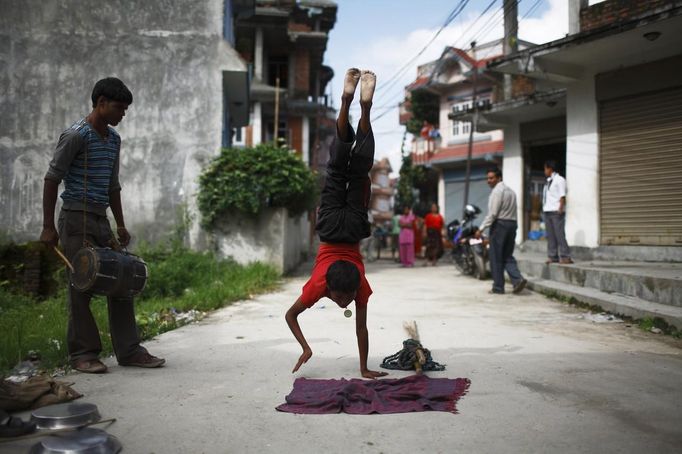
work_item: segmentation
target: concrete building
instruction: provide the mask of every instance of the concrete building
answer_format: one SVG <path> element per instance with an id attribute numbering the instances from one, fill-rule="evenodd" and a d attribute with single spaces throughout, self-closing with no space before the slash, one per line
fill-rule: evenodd
<path id="1" fill-rule="evenodd" d="M 412 92 L 424 90 L 438 97 L 439 125 L 433 125 L 434 131 L 423 130 L 422 136 L 414 136 L 412 143 L 412 157 L 414 165 L 423 165 L 428 168 L 427 181 L 421 189 L 421 203 L 427 205 L 432 201 L 437 201 L 446 220 L 461 219 L 463 211 L 467 160 L 471 122 L 448 118 L 452 111 L 465 111 L 472 106 L 474 94 L 474 78 L 476 78 L 476 98 L 479 105 L 487 105 L 500 99 L 503 94 L 498 91 L 501 76 L 485 72 L 486 63 L 504 54 L 502 39 L 478 45 L 473 49 L 465 50 L 446 46 L 439 59 L 419 66 L 416 80 L 406 87 L 406 100 L 401 106 L 400 124 L 405 124 L 412 118 L 409 110 Z M 468 201 L 482 209 L 482 216 L 486 215 L 489 190 L 486 181 L 486 168 L 501 164 L 504 146 L 502 129 L 473 132 L 471 175 Z M 520 48 L 527 48 L 531 43 L 519 41 Z M 524 87 L 518 84 L 514 87 L 517 94 Z"/>
<path id="2" fill-rule="evenodd" d="M 67 3 L 32 0 L 0 0 L 0 193 L 0 229 L 17 241 L 37 239 L 42 225 L 41 203 L 43 179 L 60 133 L 75 121 L 87 115 L 91 108 L 90 94 L 94 84 L 100 77 L 115 76 L 121 78 L 133 91 L 134 101 L 118 130 L 122 138 L 121 175 L 123 201 L 127 224 L 133 235 L 151 240 L 164 236 L 176 225 L 178 213 L 186 208 L 196 217 L 195 206 L 197 178 L 205 164 L 225 145 L 230 145 L 231 129 L 247 125 L 249 116 L 248 68 L 234 49 L 234 18 L 254 12 L 254 0 L 208 0 L 170 3 L 158 0 L 121 3 L 74 0 Z M 193 243 L 199 242 L 200 233 L 196 221 L 190 238 Z"/>
<path id="3" fill-rule="evenodd" d="M 526 95 L 494 102 L 487 107 L 477 128 L 481 132 L 504 129 L 504 179 L 517 193 L 526 195 L 519 206 L 519 218 L 525 220 L 517 238 L 520 243 L 531 226 L 532 196 L 542 189 L 542 162 L 547 159 L 556 159 L 568 185 L 566 231 L 569 244 L 579 247 L 628 246 L 619 250 L 622 257 L 643 249 L 631 246 L 645 246 L 650 252 L 643 257 L 655 260 L 682 260 L 682 191 L 676 182 L 682 174 L 682 79 L 679 75 L 682 59 L 682 1 L 641 1 L 609 0 L 589 6 L 586 0 L 571 0 L 570 5 L 570 34 L 565 38 L 526 49 L 488 63 L 488 70 L 530 79 L 534 88 Z M 452 120 L 469 120 L 472 112 L 451 112 Z"/>
<path id="4" fill-rule="evenodd" d="M 391 183 L 390 175 L 392 168 L 387 157 L 375 162 L 370 172 L 370 176 L 372 184 L 372 189 L 370 203 L 370 212 L 374 225 L 380 226 L 384 226 L 386 222 L 391 222 L 393 215 L 393 199 L 395 190 Z"/>
<path id="5" fill-rule="evenodd" d="M 249 125 L 236 133 L 235 145 L 251 146 L 277 139 L 299 153 L 303 161 L 315 168 L 326 163 L 330 136 L 334 133 L 334 110 L 330 108 L 326 88 L 334 74 L 331 68 L 322 64 L 329 32 L 335 24 L 337 7 L 336 3 L 328 0 L 256 0 L 255 14 L 236 23 L 236 48 L 247 64 L 252 75 Z"/>

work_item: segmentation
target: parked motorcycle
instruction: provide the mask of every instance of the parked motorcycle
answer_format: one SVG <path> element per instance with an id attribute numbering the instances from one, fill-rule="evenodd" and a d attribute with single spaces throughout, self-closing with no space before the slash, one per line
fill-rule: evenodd
<path id="1" fill-rule="evenodd" d="M 463 275 L 471 275 L 480 280 L 487 279 L 489 271 L 487 265 L 488 261 L 488 253 L 487 242 L 483 239 L 476 238 L 475 234 L 478 230 L 478 226 L 474 225 L 474 221 L 481 212 L 480 208 L 469 203 L 465 208 L 464 219 L 460 220 L 455 220 L 448 224 L 447 229 L 448 237 L 452 244 L 452 259 L 455 266 Z"/>

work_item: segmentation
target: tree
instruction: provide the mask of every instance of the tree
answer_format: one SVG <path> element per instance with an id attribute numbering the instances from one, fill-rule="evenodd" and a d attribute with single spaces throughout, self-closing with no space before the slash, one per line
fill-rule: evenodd
<path id="1" fill-rule="evenodd" d="M 412 159 L 410 153 L 405 153 L 403 148 L 402 153 L 402 162 L 399 174 L 399 178 L 396 196 L 396 206 L 400 207 L 400 209 L 405 206 L 413 207 L 415 203 L 414 188 L 423 181 L 425 174 L 423 166 L 413 166 Z"/>
<path id="2" fill-rule="evenodd" d="M 415 90 L 411 92 L 410 101 L 407 108 L 411 113 L 413 117 L 406 123 L 407 131 L 414 135 L 419 136 L 420 131 L 425 121 L 432 125 L 438 125 L 439 121 L 440 101 L 439 96 L 424 90 Z"/>

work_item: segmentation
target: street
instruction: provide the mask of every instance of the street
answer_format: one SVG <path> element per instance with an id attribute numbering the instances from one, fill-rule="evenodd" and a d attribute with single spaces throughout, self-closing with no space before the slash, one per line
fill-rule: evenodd
<path id="1" fill-rule="evenodd" d="M 417 320 L 424 346 L 431 350 L 435 361 L 447 364 L 447 371 L 428 374 L 434 377 L 468 377 L 471 381 L 470 391 L 458 403 L 459 414 L 431 412 L 389 415 L 352 416 L 344 414 L 317 416 L 280 413 L 274 410 L 291 390 L 295 377 L 324 378 L 359 377 L 358 358 L 353 319 L 345 319 L 341 309 L 326 298 L 300 316 L 301 326 L 313 350 L 313 357 L 295 376 L 290 373 L 301 351 L 284 320 L 284 312 L 298 295 L 306 277 L 289 278 L 281 290 L 220 310 L 201 322 L 164 334 L 146 345 L 151 353 L 167 358 L 166 368 L 151 370 L 118 367 L 109 357 L 110 372 L 104 375 L 71 374 L 63 379 L 86 396 L 80 400 L 97 404 L 103 418 L 119 418 L 107 431 L 118 437 L 127 453 L 388 453 L 527 453 L 531 452 L 598 453 L 678 452 L 682 443 L 682 342 L 618 323 L 595 323 L 581 317 L 584 311 L 527 291 L 522 295 L 489 295 L 490 282 L 458 276 L 451 264 L 405 269 L 385 261 L 368 265 L 368 279 L 375 292 L 369 302 L 370 368 L 378 369 L 382 358 L 399 350 L 405 337 L 402 321 Z M 35 441 L 0 445 L 0 453 L 20 452 Z M 391 371 L 390 378 L 409 374 Z"/>

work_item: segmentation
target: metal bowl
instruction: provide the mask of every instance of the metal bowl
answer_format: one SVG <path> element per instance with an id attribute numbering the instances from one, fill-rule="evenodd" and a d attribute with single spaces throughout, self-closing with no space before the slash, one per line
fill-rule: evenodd
<path id="1" fill-rule="evenodd" d="M 113 436 L 102 430 L 93 428 L 84 428 L 72 432 L 68 432 L 61 434 L 48 436 L 32 447 L 29 453 L 32 454 L 115 454 L 121 451 L 122 446 L 118 440 Z"/>
<path id="2" fill-rule="evenodd" d="M 88 403 L 63 403 L 40 408 L 32 412 L 31 416 L 31 420 L 36 423 L 38 429 L 52 429 L 77 428 L 87 424 L 99 421 L 101 418 L 96 405 Z"/>

